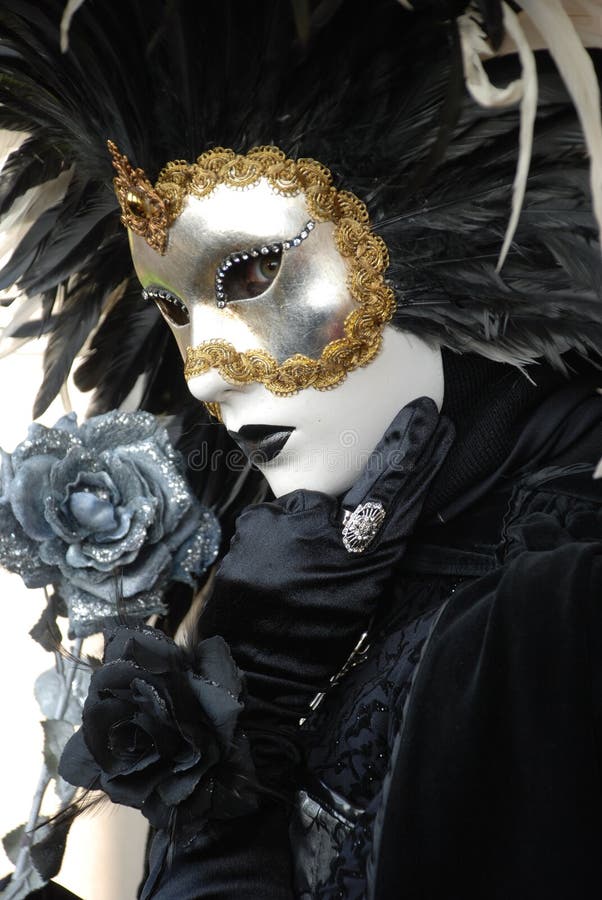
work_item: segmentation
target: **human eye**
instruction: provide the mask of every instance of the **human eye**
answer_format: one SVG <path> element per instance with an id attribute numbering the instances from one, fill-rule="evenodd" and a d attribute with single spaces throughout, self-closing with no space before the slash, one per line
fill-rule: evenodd
<path id="1" fill-rule="evenodd" d="M 223 308 L 230 302 L 253 299 L 262 295 L 274 281 L 281 267 L 283 253 L 298 246 L 307 238 L 314 227 L 314 221 L 309 221 L 299 234 L 290 239 L 280 242 L 273 242 L 260 247 L 231 253 L 224 259 L 216 271 L 215 284 L 216 303 L 218 307 Z"/>
<path id="2" fill-rule="evenodd" d="M 187 306 L 180 298 L 161 288 L 150 288 L 142 290 L 142 297 L 146 300 L 153 300 L 157 305 L 164 316 L 172 325 L 179 327 L 189 324 L 190 320 L 190 316 Z"/>

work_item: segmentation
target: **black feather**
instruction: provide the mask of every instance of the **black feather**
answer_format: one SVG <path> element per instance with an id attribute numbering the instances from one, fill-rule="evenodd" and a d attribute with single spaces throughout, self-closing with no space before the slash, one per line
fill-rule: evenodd
<path id="1" fill-rule="evenodd" d="M 28 190 L 46 182 L 54 178 L 62 171 L 64 164 L 60 157 L 47 152 L 47 148 L 42 148 L 43 156 L 37 153 L 35 140 L 30 139 L 25 141 L 9 156 L 0 174 L 0 217 L 20 197 Z"/>
<path id="2" fill-rule="evenodd" d="M 374 226 L 390 247 L 389 277 L 399 293 L 395 324 L 460 351 L 469 350 L 518 364 L 541 355 L 562 366 L 561 354 L 571 347 L 582 353 L 599 353 L 600 262 L 590 201 L 588 165 L 579 123 L 558 73 L 546 54 L 538 54 L 540 104 L 527 194 L 518 229 L 501 276 L 494 270 L 510 212 L 519 130 L 519 109 L 482 110 L 460 88 L 461 58 L 452 18 L 466 7 L 464 0 L 416 0 L 414 14 L 394 0 L 374 0 L 368 12 L 350 0 L 322 0 L 293 6 L 280 0 L 255 0 L 246 4 L 244 17 L 234 0 L 127 0 L 117 5 L 106 0 L 84 2 L 72 21 L 69 52 L 59 52 L 59 26 L 65 0 L 4 0 L 0 12 L 0 127 L 29 133 L 23 152 L 11 155 L 0 190 L 6 210 L 22 191 L 68 168 L 73 173 L 64 201 L 35 221 L 0 274 L 0 285 L 47 297 L 66 292 L 58 312 L 47 299 L 41 329 L 51 334 L 44 385 L 36 409 L 51 400 L 88 335 L 99 328 L 77 379 L 81 386 L 95 390 L 94 411 L 123 403 L 135 387 L 145 408 L 170 414 L 181 437 L 204 425 L 204 413 L 186 391 L 177 350 L 156 313 L 135 299 L 135 278 L 111 185 L 113 175 L 105 141 L 110 137 L 153 180 L 168 159 L 192 159 L 209 147 L 222 144 L 242 152 L 257 144 L 276 143 L 290 155 L 316 157 L 331 168 L 340 184 L 367 200 Z M 501 37 L 501 6 L 498 0 L 481 0 L 484 23 L 494 43 Z M 510 56 L 488 64 L 493 82 L 503 84 L 518 76 L 517 61 Z M 124 297 L 105 315 L 103 311 L 117 284 L 124 285 Z M 104 248 L 111 248 L 113 266 L 105 263 Z M 592 53 L 595 66 L 600 68 L 600 53 Z"/>
<path id="3" fill-rule="evenodd" d="M 113 248 L 110 243 L 97 251 L 95 262 L 98 279 L 93 278 L 88 272 L 73 277 L 65 288 L 65 294 L 62 306 L 56 317 L 57 323 L 50 336 L 44 358 L 44 381 L 35 400 L 33 416 L 36 418 L 43 413 L 60 390 L 68 375 L 75 357 L 82 348 L 96 323 L 105 302 L 119 284 L 122 278 L 119 268 L 114 265 L 114 255 Z"/>
<path id="4" fill-rule="evenodd" d="M 46 211 L 35 221 L 15 250 L 7 264 L 0 271 L 0 290 L 12 287 L 19 278 L 31 268 L 40 251 L 40 246 L 49 233 L 55 225 L 61 213 L 61 205 L 56 205 Z"/>
<path id="5" fill-rule="evenodd" d="M 75 372 L 75 384 L 82 392 L 98 388 L 92 413 L 119 407 L 129 395 L 139 377 L 150 372 L 156 365 L 169 333 L 158 309 L 154 303 L 142 300 L 140 286 L 136 279 L 132 277 L 122 298 L 106 316 L 94 337 L 87 356 Z"/>

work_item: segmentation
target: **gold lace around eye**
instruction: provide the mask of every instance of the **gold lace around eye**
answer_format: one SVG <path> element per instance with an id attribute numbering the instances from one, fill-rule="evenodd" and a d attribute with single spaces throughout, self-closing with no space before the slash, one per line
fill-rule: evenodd
<path id="1" fill-rule="evenodd" d="M 312 160 L 299 160 L 296 164 L 298 182 L 304 193 L 311 216 L 316 221 L 332 221 L 335 226 L 335 239 L 338 250 L 349 264 L 348 289 L 359 306 L 346 317 L 343 338 L 328 342 L 318 360 L 297 354 L 280 363 L 265 350 L 237 351 L 231 343 L 221 340 L 208 341 L 186 351 L 185 377 L 190 380 L 214 367 L 227 382 L 238 384 L 260 382 L 276 395 L 289 395 L 308 387 L 324 390 L 337 386 L 349 372 L 370 362 L 380 349 L 384 325 L 390 320 L 395 306 L 394 294 L 383 278 L 389 262 L 388 252 L 383 240 L 371 232 L 367 207 L 349 191 L 338 191 L 332 186 L 330 172 L 322 165 Z"/>
<path id="2" fill-rule="evenodd" d="M 310 386 L 322 390 L 336 387 L 350 371 L 371 361 L 381 347 L 383 328 L 392 316 L 395 304 L 394 294 L 383 278 L 389 262 L 388 252 L 383 240 L 371 232 L 367 206 L 351 192 L 334 188 L 330 171 L 323 164 L 308 158 L 291 160 L 277 147 L 265 146 L 252 149 L 245 155 L 236 154 L 233 150 L 218 148 L 205 152 L 192 164 L 177 160 L 166 164 L 153 188 L 142 169 L 135 169 L 110 141 L 109 146 L 117 173 L 115 188 L 122 210 L 122 222 L 162 255 L 167 249 L 169 228 L 180 214 L 187 196 L 206 197 L 220 184 L 243 190 L 265 177 L 274 190 L 288 196 L 303 193 L 312 219 L 317 222 L 331 221 L 335 226 L 335 239 L 338 250 L 349 264 L 348 289 L 359 306 L 346 317 L 343 337 L 327 343 L 318 360 L 297 354 L 280 363 L 265 350 L 237 351 L 231 343 L 222 340 L 208 341 L 186 351 L 185 377 L 189 380 L 215 367 L 225 380 L 235 384 L 260 382 L 276 395 L 288 395 Z"/>

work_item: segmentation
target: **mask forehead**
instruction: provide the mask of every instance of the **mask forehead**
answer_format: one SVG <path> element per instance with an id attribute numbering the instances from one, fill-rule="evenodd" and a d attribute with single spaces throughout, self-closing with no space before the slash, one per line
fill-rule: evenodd
<path id="1" fill-rule="evenodd" d="M 303 232 L 311 218 L 304 193 L 288 196 L 277 193 L 265 178 L 243 190 L 220 184 L 208 197 L 187 196 L 182 212 L 170 229 L 166 252 L 161 256 L 138 235 L 130 234 L 132 257 L 141 282 L 146 289 L 163 289 L 186 303 L 190 317 L 190 326 L 174 329 L 182 350 L 220 340 L 230 343 L 238 352 L 260 349 L 268 353 L 279 363 L 297 354 L 317 359 L 328 342 L 343 336 L 345 320 L 355 305 L 347 286 L 349 267 L 336 247 L 333 222 L 317 223 L 304 239 L 281 254 L 277 275 L 260 296 L 228 302 L 224 308 L 218 308 L 216 294 L 216 274 L 223 262 L 234 254 L 249 254 L 266 246 L 281 245 Z M 246 261 L 246 266 L 259 267 L 263 259 L 259 256 Z"/>

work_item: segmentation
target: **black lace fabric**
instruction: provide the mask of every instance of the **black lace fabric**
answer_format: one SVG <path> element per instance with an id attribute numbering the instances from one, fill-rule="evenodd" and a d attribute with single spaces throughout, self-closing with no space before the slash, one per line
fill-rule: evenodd
<path id="1" fill-rule="evenodd" d="M 366 863 L 372 843 L 372 828 L 382 797 L 382 785 L 390 760 L 392 746 L 402 723 L 405 706 L 422 653 L 441 606 L 457 584 L 451 577 L 433 578 L 403 578 L 397 589 L 403 592 L 403 602 L 393 604 L 393 612 L 374 630 L 366 657 L 328 692 L 323 702 L 303 726 L 306 755 L 307 785 L 300 795 L 300 805 L 293 827 L 293 851 L 298 858 L 296 894 L 301 900 L 362 900 L 366 890 Z M 303 860 L 313 859 L 310 871 Z"/>

